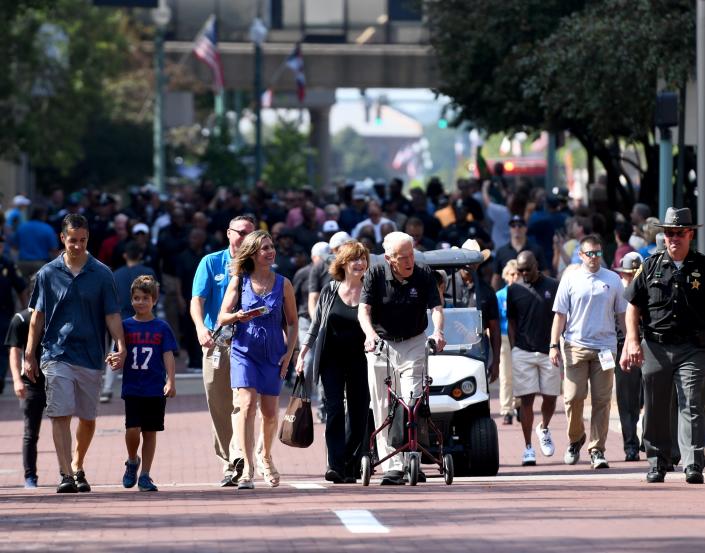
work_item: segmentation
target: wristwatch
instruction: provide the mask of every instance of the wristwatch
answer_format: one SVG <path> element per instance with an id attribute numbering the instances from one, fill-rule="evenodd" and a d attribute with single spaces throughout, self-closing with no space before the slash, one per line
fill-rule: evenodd
<path id="1" fill-rule="evenodd" d="M 556 343 L 552 344 L 550 344 L 549 349 L 554 349 L 552 348 L 560 349 L 560 344 Z"/>

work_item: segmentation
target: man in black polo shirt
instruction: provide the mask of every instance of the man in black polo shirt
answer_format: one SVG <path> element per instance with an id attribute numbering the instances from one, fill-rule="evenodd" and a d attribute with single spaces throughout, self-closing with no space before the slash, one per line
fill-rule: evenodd
<path id="1" fill-rule="evenodd" d="M 525 444 L 522 465 L 536 465 L 536 456 L 532 446 L 533 406 L 535 395 L 539 392 L 543 397 L 541 410 L 542 422 L 537 425 L 536 430 L 543 456 L 553 456 L 555 449 L 549 428 L 550 421 L 555 411 L 557 396 L 560 392 L 561 375 L 559 367 L 553 365 L 549 358 L 550 343 L 553 314 L 552 308 L 558 287 L 558 281 L 540 274 L 536 258 L 531 251 L 522 251 L 517 258 L 517 269 L 523 279 L 509 286 L 507 293 L 508 338 L 512 349 L 512 380 L 514 396 L 521 400 L 521 422 Z"/>
<path id="2" fill-rule="evenodd" d="M 522 217 L 518 215 L 513 215 L 510 220 L 509 224 L 510 230 L 510 241 L 506 244 L 495 251 L 495 262 L 494 273 L 492 277 L 492 286 L 497 291 L 502 285 L 501 273 L 504 267 L 509 260 L 517 258 L 518 254 L 524 251 L 529 251 L 533 252 L 538 264 L 538 269 L 546 274 L 547 265 L 544 259 L 542 248 L 527 237 L 527 228 L 526 223 Z"/>
<path id="3" fill-rule="evenodd" d="M 371 353 L 380 338 L 388 343 L 380 357 L 368 352 L 368 376 L 372 409 L 376 427 L 380 426 L 388 413 L 386 386 L 384 382 L 387 374 L 387 355 L 390 367 L 393 372 L 395 389 L 407 400 L 413 390 L 414 397 L 421 394 L 421 376 L 424 364 L 427 320 L 426 310 L 431 308 L 434 327 L 432 338 L 436 341 L 438 352 L 444 348 L 442 304 L 433 274 L 429 268 L 414 264 L 413 238 L 407 234 L 395 231 L 388 234 L 383 241 L 385 262 L 370 269 L 365 276 L 359 307 L 359 321 L 366 338 L 365 349 Z M 385 472 L 382 481 L 382 485 L 393 485 L 404 484 L 402 459 L 397 455 L 381 464 Z M 386 432 L 381 432 L 376 436 L 378 453 L 381 459 L 395 450 L 388 444 Z"/>

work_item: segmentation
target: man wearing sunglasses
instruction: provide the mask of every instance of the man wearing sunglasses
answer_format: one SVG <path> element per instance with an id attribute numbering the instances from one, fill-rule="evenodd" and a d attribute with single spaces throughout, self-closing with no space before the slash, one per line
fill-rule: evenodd
<path id="1" fill-rule="evenodd" d="M 560 369 L 552 364 L 549 358 L 549 350 L 553 302 L 558 288 L 558 280 L 543 276 L 538 269 L 538 263 L 532 251 L 522 251 L 517 258 L 517 270 L 521 277 L 519 281 L 509 286 L 507 293 L 508 338 L 511 346 L 513 395 L 521 400 L 521 422 L 525 446 L 522 461 L 523 466 L 536 465 L 536 455 L 532 445 L 532 437 L 534 417 L 533 412 L 534 398 L 539 393 L 542 397 L 541 414 L 542 418 L 535 430 L 542 454 L 547 457 L 553 456 L 555 450 L 549 427 L 556 405 L 556 399 L 560 392 L 561 384 Z"/>
<path id="2" fill-rule="evenodd" d="M 244 215 L 232 219 L 227 227 L 228 248 L 207 255 L 201 259 L 193 280 L 190 313 L 195 326 L 199 342 L 203 350 L 203 367 L 202 371 L 207 403 L 212 422 L 212 429 L 215 452 L 222 464 L 223 472 L 222 486 L 236 486 L 243 469 L 242 456 L 238 450 L 233 432 L 239 405 L 230 384 L 230 347 L 217 345 L 213 339 L 213 332 L 217 327 L 217 319 L 222 301 L 230 279 L 230 263 L 246 236 L 255 230 L 255 222 L 252 216 Z"/>
<path id="3" fill-rule="evenodd" d="M 580 457 L 580 450 L 586 440 L 583 411 L 589 383 L 591 398 L 590 440 L 588 444 L 593 469 L 605 469 L 610 467 L 604 455 L 608 432 L 617 343 L 615 318 L 623 329 L 626 302 L 623 296 L 623 287 L 618 275 L 602 266 L 602 243 L 597 235 L 588 235 L 579 242 L 581 265 L 573 270 L 565 272 L 559 286 L 553 308 L 555 313 L 551 331 L 550 360 L 557 367 L 561 364 L 560 337 L 564 337 L 563 349 L 565 370 L 564 397 L 568 427 L 569 446 L 564 456 L 564 463 L 571 465 L 576 464 Z"/>
<path id="4" fill-rule="evenodd" d="M 627 312 L 627 335 L 620 365 L 627 372 L 632 365 L 641 366 L 644 391 L 643 443 L 650 466 L 646 479 L 649 483 L 663 482 L 667 468 L 672 463 L 670 421 L 671 391 L 675 382 L 679 414 L 678 427 L 678 441 L 683 462 L 686 482 L 693 484 L 703 484 L 705 433 L 705 285 L 705 256 L 689 249 L 697 225 L 693 224 L 690 209 L 668 207 L 663 224 L 666 250 L 646 260 L 625 293 L 629 304 Z M 639 335 L 639 320 L 643 323 L 644 339 L 640 344 Z"/>

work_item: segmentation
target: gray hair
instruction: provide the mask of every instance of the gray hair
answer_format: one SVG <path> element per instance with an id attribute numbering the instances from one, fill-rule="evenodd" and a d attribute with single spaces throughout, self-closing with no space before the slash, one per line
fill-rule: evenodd
<path id="1" fill-rule="evenodd" d="M 409 243 L 413 247 L 414 243 L 413 238 L 409 234 L 399 231 L 393 231 L 386 235 L 383 242 L 383 248 L 386 255 L 392 255 L 397 251 L 399 246 L 405 243 Z"/>

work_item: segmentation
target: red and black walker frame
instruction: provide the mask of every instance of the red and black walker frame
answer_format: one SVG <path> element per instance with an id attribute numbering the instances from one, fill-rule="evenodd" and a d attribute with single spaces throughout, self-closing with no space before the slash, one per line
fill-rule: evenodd
<path id="1" fill-rule="evenodd" d="M 363 486 L 368 486 L 375 468 L 395 455 L 404 453 L 408 455 L 409 484 L 415 486 L 418 482 L 422 455 L 427 459 L 431 460 L 429 464 L 436 464 L 447 485 L 452 484 L 454 476 L 453 459 L 451 455 L 443 453 L 443 435 L 433 422 L 428 411 L 430 388 L 432 380 L 428 373 L 428 363 L 429 353 L 436 353 L 436 342 L 431 338 L 426 339 L 421 395 L 415 398 L 412 391 L 409 403 L 405 402 L 402 396 L 398 395 L 392 386 L 392 377 L 390 373 L 389 348 L 385 341 L 380 339 L 376 344 L 374 355 L 379 356 L 386 347 L 387 374 L 384 382 L 387 387 L 387 394 L 388 414 L 382 425 L 370 435 L 369 452 L 361 457 L 361 472 Z M 405 429 L 406 439 L 405 443 L 381 459 L 377 459 L 375 444 L 376 436 L 391 425 L 396 414 L 398 416 L 406 415 Z M 437 436 L 438 456 L 434 456 L 429 450 L 419 443 L 418 436 L 418 420 L 422 416 L 421 409 L 426 409 L 426 416 L 431 434 Z M 403 411 L 398 413 L 396 409 L 398 405 L 402 407 Z"/>

